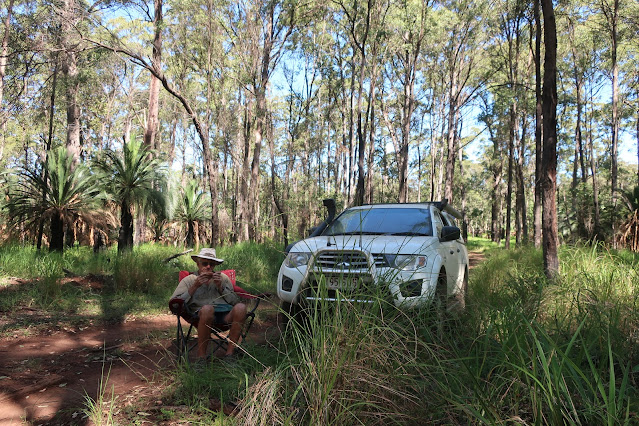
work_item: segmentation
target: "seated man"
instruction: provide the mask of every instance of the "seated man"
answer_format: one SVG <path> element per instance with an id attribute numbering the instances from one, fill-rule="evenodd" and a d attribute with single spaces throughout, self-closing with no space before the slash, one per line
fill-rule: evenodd
<path id="1" fill-rule="evenodd" d="M 240 302 L 239 296 L 235 293 L 229 277 L 222 273 L 213 271 L 215 267 L 223 263 L 223 259 L 217 258 L 215 248 L 203 248 L 198 255 L 191 256 L 198 266 L 198 272 L 190 275 L 181 280 L 171 298 L 179 298 L 184 300 L 184 304 L 192 315 L 200 317 L 197 328 L 198 336 L 197 358 L 206 358 L 207 345 L 211 337 L 211 331 L 210 327 L 214 324 L 230 324 L 229 338 L 231 342 L 227 347 L 226 357 L 233 355 L 244 322 L 247 316 L 247 309 L 245 304 Z"/>

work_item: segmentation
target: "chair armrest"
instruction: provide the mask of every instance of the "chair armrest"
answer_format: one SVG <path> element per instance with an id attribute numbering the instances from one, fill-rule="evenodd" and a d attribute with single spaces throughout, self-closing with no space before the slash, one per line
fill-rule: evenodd
<path id="1" fill-rule="evenodd" d="M 180 315 L 180 316 L 186 313 L 185 310 L 185 301 L 178 297 L 174 297 L 176 298 L 172 298 L 169 302 L 169 308 L 171 312 L 175 315 Z"/>

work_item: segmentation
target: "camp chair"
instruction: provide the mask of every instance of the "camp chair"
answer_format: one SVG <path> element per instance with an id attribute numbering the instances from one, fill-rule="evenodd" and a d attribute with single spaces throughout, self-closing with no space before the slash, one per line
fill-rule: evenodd
<path id="1" fill-rule="evenodd" d="M 189 343 L 193 330 L 197 328 L 199 318 L 188 311 L 183 299 L 178 298 L 174 298 L 169 301 L 169 309 L 177 318 L 177 328 L 176 335 L 177 355 L 178 359 L 183 359 L 188 360 L 188 354 L 190 350 L 197 346 L 197 341 Z M 263 295 L 254 295 L 237 285 L 235 270 L 224 270 L 220 271 L 229 277 L 234 288 L 235 293 L 240 297 L 241 301 L 247 305 L 247 317 L 240 334 L 240 342 L 245 339 L 255 319 L 255 312 Z M 226 332 L 230 329 L 230 324 L 225 323 L 221 324 L 213 324 L 210 345 L 212 345 L 210 354 L 214 354 L 221 348 L 225 350 L 230 342 Z M 182 270 L 179 274 L 178 282 L 192 273 Z M 182 322 L 183 319 L 189 326 L 188 330 L 185 334 Z"/>

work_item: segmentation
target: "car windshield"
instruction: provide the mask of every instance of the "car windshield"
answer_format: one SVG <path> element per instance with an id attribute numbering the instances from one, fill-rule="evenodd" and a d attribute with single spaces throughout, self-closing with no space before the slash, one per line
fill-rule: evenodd
<path id="1" fill-rule="evenodd" d="M 322 233 L 329 236 L 340 235 L 390 235 L 413 236 L 432 236 L 432 230 L 430 212 L 427 208 L 389 208 L 352 209 L 344 212 Z"/>

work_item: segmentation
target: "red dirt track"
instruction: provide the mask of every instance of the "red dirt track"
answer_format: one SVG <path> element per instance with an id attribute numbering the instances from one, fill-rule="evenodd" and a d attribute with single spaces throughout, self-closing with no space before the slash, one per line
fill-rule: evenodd
<path id="1" fill-rule="evenodd" d="M 23 337 L 16 335 L 0 339 L 0 425 L 37 424 L 85 424 L 87 420 L 81 411 L 85 406 L 86 394 L 95 399 L 103 376 L 108 377 L 107 390 L 109 395 L 112 386 L 121 406 L 122 400 L 144 397 L 152 397 L 159 391 L 153 382 L 162 378 L 156 372 L 172 366 L 172 360 L 169 352 L 176 318 L 168 314 L 148 318 L 131 320 L 120 324 L 56 331 L 42 335 Z"/>

